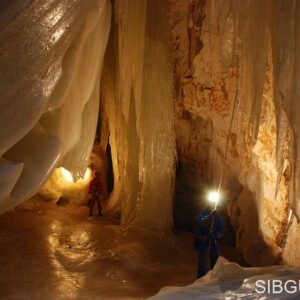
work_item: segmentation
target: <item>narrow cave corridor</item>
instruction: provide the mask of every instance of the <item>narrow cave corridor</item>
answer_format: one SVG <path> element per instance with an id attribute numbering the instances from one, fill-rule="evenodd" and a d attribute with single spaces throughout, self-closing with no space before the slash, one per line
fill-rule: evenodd
<path id="1" fill-rule="evenodd" d="M 299 189 L 300 63 L 300 2 L 296 0 L 84 0 L 1 0 L 0 5 L 0 203 L 0 299 L 188 299 L 298 299 L 300 294 L 300 193 Z"/>

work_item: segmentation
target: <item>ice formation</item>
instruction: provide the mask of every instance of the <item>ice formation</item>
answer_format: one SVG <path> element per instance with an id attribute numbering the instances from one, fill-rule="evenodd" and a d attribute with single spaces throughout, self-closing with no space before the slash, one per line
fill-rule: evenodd
<path id="1" fill-rule="evenodd" d="M 138 226 L 163 232 L 170 231 L 172 223 L 172 205 L 174 173 L 175 153 L 173 87 L 170 50 L 170 40 L 165 7 L 166 1 L 116 1 L 115 28 L 116 36 L 112 35 L 108 47 L 102 78 L 102 114 L 101 119 L 108 121 L 107 134 L 112 151 L 115 187 L 107 208 L 105 212 L 113 212 L 117 210 L 122 210 L 122 223 L 126 226 Z"/>
<path id="2" fill-rule="evenodd" d="M 105 218 L 88 218 L 85 207 L 72 206 L 68 205 L 57 208 L 52 202 L 42 200 L 37 197 L 24 203 L 14 210 L 0 216 L 0 247 L 3 251 L 1 257 L 1 272 L 6 275 L 0 277 L 1 288 L 0 293 L 1 299 L 47 299 L 51 300 L 60 299 L 84 299 L 89 300 L 107 299 L 112 300 L 145 299 L 158 292 L 162 286 L 179 285 L 186 285 L 194 280 L 196 261 L 191 244 L 192 237 L 185 235 L 164 237 L 158 237 L 157 232 L 153 232 L 150 238 L 146 231 L 136 229 L 125 234 L 118 222 L 113 222 Z M 154 245 L 153 240 L 158 241 Z"/>
<path id="3" fill-rule="evenodd" d="M 1 97 L 1 107 L 5 108 L 6 114 L 0 119 L 2 144 L 1 154 L 7 161 L 11 161 L 10 182 L 1 203 L 2 212 L 29 197 L 40 188 L 55 167 L 62 166 L 69 170 L 76 179 L 84 175 L 88 157 L 91 151 L 98 117 L 99 87 L 102 62 L 111 22 L 109 1 L 54 1 L 51 5 L 46 1 L 38 3 L 27 1 L 28 6 L 22 6 L 20 1 L 14 4 L 6 3 L 2 20 L 7 23 L 2 38 L 6 42 L 1 62 L 2 69 L 8 70 L 1 79 L 4 93 Z M 114 53 L 107 53 L 117 61 L 112 71 L 117 83 L 103 81 L 105 85 L 101 104 L 104 109 L 102 120 L 108 119 L 107 131 L 103 129 L 102 140 L 107 143 L 106 135 L 111 143 L 114 168 L 115 189 L 106 211 L 122 210 L 122 220 L 124 225 L 139 225 L 154 229 L 170 230 L 172 222 L 172 203 L 174 174 L 175 144 L 173 117 L 174 116 L 172 71 L 170 65 L 170 39 L 165 7 L 167 1 L 115 1 L 115 30 L 118 47 Z M 22 98 L 22 106 L 16 104 L 17 96 Z M 159 211 L 161 215 L 153 223 L 153 218 Z M 2 168 L 8 168 L 9 162 L 4 162 Z M 16 34 L 26 27 L 25 34 Z M 109 89 L 114 99 L 104 91 Z M 12 197 L 18 197 L 18 202 Z M 35 153 L 34 158 L 29 154 Z"/>
<path id="4" fill-rule="evenodd" d="M 110 1 L 101 0 L 73 1 L 69 0 L 57 1 L 19 1 L 4 1 L 1 5 L 1 31 L 0 80 L 1 98 L 0 107 L 1 115 L 0 120 L 1 190 L 0 213 L 15 206 L 37 192 L 56 166 L 65 165 L 75 176 L 82 175 L 86 168 L 86 162 L 92 148 L 98 113 L 100 76 L 102 63 L 110 26 Z"/>
<path id="5" fill-rule="evenodd" d="M 300 294 L 298 282 L 300 275 L 299 269 L 293 268 L 286 266 L 277 266 L 262 268 L 243 268 L 235 263 L 231 263 L 220 257 L 213 270 L 209 272 L 206 276 L 196 281 L 192 284 L 184 287 L 165 287 L 156 295 L 148 299 L 157 300 L 165 300 L 170 299 L 174 300 L 197 299 L 210 299 L 215 300 L 220 299 L 298 299 Z M 273 287 L 276 283 L 278 287 Z"/>

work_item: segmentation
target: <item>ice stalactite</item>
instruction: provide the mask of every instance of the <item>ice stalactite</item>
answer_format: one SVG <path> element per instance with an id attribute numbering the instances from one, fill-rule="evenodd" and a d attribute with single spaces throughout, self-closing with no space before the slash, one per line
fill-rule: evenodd
<path id="1" fill-rule="evenodd" d="M 142 88 L 142 81 L 144 62 L 145 36 L 146 15 L 147 7 L 147 0 L 137 0 L 127 1 L 117 0 L 115 7 L 116 19 L 118 23 L 118 40 L 119 50 L 118 54 L 119 76 L 119 95 L 122 105 L 122 112 L 127 120 L 129 116 L 131 92 L 135 100 L 135 109 L 137 113 L 140 111 L 140 107 Z"/>
<path id="2" fill-rule="evenodd" d="M 140 138 L 139 167 L 139 177 L 142 184 L 142 188 L 134 223 L 140 225 L 156 229 L 169 229 L 172 222 L 172 203 L 174 188 L 175 156 L 174 113 L 173 77 L 170 56 L 171 58 L 169 28 L 165 10 L 164 1 L 148 1 L 147 12 L 146 35 L 145 54 L 141 106 L 138 124 L 138 134 Z"/>
<path id="3" fill-rule="evenodd" d="M 173 118 L 174 114 L 172 73 L 170 57 L 170 45 L 169 30 L 165 8 L 166 1 L 127 1 L 121 0 L 116 2 L 115 27 L 115 36 L 111 38 L 106 56 L 102 81 L 103 90 L 102 97 L 104 104 L 104 117 L 108 118 L 110 135 L 109 141 L 112 149 L 115 188 L 106 211 L 122 210 L 122 225 L 140 227 L 166 232 L 170 230 L 172 223 L 172 206 L 174 173 L 175 145 Z M 112 50 L 116 42 L 118 46 Z"/>
<path id="4" fill-rule="evenodd" d="M 143 69 L 143 59 L 144 52 L 143 47 L 145 35 L 145 19 L 141 20 L 139 16 L 144 16 L 146 12 L 146 1 L 140 1 L 133 2 L 123 1 L 115 1 L 115 14 L 113 14 L 112 29 L 104 61 L 103 73 L 101 80 L 101 138 L 102 148 L 106 148 L 108 136 L 112 152 L 112 160 L 115 186 L 105 211 L 113 213 L 122 209 L 123 224 L 127 223 L 125 215 L 130 216 L 130 213 L 125 213 L 134 209 L 139 188 L 138 169 L 138 144 L 135 101 L 140 102 L 140 93 L 133 96 L 132 89 L 134 75 L 141 78 L 143 73 L 135 74 L 139 69 L 141 73 Z M 128 28 L 129 24 L 126 20 L 134 23 Z M 124 64 L 124 66 L 120 64 L 121 60 Z M 123 52 L 124 48 L 128 51 Z"/>
<path id="5" fill-rule="evenodd" d="M 110 2 L 103 0 L 73 1 L 28 1 L 5 2 L 1 3 L 1 33 L 0 37 L 1 47 L 0 64 L 2 72 L 0 74 L 0 107 L 1 115 L 0 120 L 1 158 L 1 185 L 6 182 L 5 193 L 1 191 L 0 210 L 2 212 L 20 203 L 37 192 L 56 166 L 64 164 L 73 171 L 75 176 L 82 173 L 93 144 L 94 133 L 96 129 L 101 66 L 110 27 Z"/>

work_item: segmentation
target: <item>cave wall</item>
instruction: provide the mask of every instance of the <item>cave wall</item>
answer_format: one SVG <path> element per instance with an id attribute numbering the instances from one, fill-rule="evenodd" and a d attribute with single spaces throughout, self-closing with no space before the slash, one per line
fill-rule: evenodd
<path id="1" fill-rule="evenodd" d="M 176 101 L 175 107 L 176 115 L 175 129 L 178 158 L 191 186 L 206 187 L 217 187 L 223 174 L 222 189 L 226 195 L 227 212 L 236 231 L 236 245 L 249 264 L 256 265 L 270 264 L 282 260 L 293 265 L 300 265 L 297 249 L 299 228 L 296 221 L 298 216 L 297 165 L 297 136 L 299 103 L 299 88 L 298 75 L 299 69 L 297 53 L 299 41 L 299 3 L 295 1 L 216 1 L 194 0 L 188 1 L 168 0 L 168 8 L 172 34 L 174 60 Z M 232 131 L 228 133 L 232 117 Z M 225 154 L 228 136 L 228 152 Z M 289 220 L 290 208 L 293 212 Z"/>

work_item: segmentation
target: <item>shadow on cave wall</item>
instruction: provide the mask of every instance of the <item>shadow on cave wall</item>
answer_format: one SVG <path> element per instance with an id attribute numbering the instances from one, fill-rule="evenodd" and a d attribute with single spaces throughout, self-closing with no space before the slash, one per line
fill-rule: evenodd
<path id="1" fill-rule="evenodd" d="M 250 266 L 268 266 L 280 263 L 281 255 L 275 254 L 270 246 L 264 241 L 263 236 L 260 230 L 259 221 L 258 209 L 255 198 L 255 194 L 251 193 L 248 189 L 244 188 L 234 203 L 230 204 L 235 207 L 235 213 L 231 216 L 236 228 L 236 245 L 239 252 L 242 253 L 245 260 Z"/>
<path id="2" fill-rule="evenodd" d="M 200 212 L 206 205 L 206 201 L 205 194 L 202 187 L 200 185 L 197 189 L 195 186 L 191 186 L 188 181 L 180 161 L 179 160 L 176 172 L 175 190 L 174 205 L 174 212 L 173 210 L 175 228 L 183 230 L 187 230 L 194 233 L 197 221 L 197 217 Z M 224 224 L 224 233 L 222 239 L 222 243 L 228 244 L 234 246 L 235 246 L 235 233 L 230 221 L 227 211 L 225 206 L 219 208 L 219 211 L 222 216 Z"/>
<path id="3" fill-rule="evenodd" d="M 259 228 L 259 222 L 258 209 L 255 200 L 255 196 L 249 191 L 244 188 L 236 199 L 227 199 L 226 203 L 218 209 L 223 218 L 224 226 L 224 234 L 220 241 L 221 247 L 221 254 L 231 260 L 236 261 L 244 266 L 268 266 L 280 263 L 280 257 L 276 256 L 263 239 L 262 235 Z M 197 216 L 204 206 L 206 201 L 203 189 L 199 185 L 199 188 L 191 187 L 186 177 L 182 166 L 179 161 L 176 173 L 174 208 L 173 214 L 174 216 L 174 224 L 176 229 L 185 230 L 194 232 L 196 224 Z M 229 249 L 236 248 L 234 253 Z"/>

